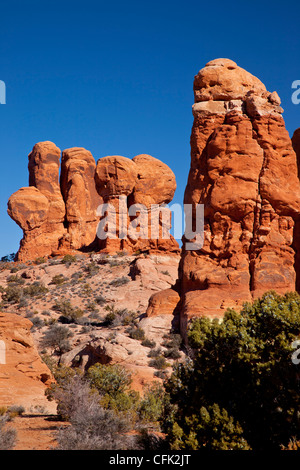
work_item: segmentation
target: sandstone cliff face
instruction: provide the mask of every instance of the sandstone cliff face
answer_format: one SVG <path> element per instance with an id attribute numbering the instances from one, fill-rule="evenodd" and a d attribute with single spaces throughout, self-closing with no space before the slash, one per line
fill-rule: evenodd
<path id="1" fill-rule="evenodd" d="M 48 401 L 44 394 L 46 389 L 54 380 L 51 373 L 46 365 L 41 361 L 31 335 L 30 330 L 32 323 L 28 320 L 23 318 L 19 315 L 7 313 L 0 313 L 0 336 L 2 349 L 1 353 L 0 370 L 0 393 L 2 406 L 20 405 L 24 407 L 26 411 L 34 411 L 34 408 L 39 407 L 46 409 L 50 414 L 56 411 L 56 405 Z"/>
<path id="2" fill-rule="evenodd" d="M 204 204 L 204 240 L 202 248 L 196 251 L 187 251 L 184 238 L 178 280 L 173 289 L 180 294 L 182 332 L 186 332 L 186 325 L 190 318 L 196 316 L 222 317 L 228 307 L 239 308 L 243 302 L 252 300 L 271 288 L 281 293 L 295 290 L 296 280 L 295 266 L 297 246 L 294 231 L 300 212 L 300 190 L 295 153 L 281 114 L 280 100 L 276 92 L 269 93 L 261 81 L 228 59 L 219 59 L 209 62 L 196 76 L 194 82 L 195 103 L 193 107 L 194 122 L 191 135 L 191 165 L 184 200 L 185 204 L 191 204 L 195 208 L 197 204 Z M 149 314 L 155 314 L 156 308 L 162 301 L 161 294 L 157 302 L 152 298 L 149 307 Z M 171 306 L 169 292 L 165 293 L 170 310 L 178 307 L 178 300 L 174 294 Z"/>
<path id="3" fill-rule="evenodd" d="M 131 160 L 121 156 L 109 156 L 98 160 L 96 170 L 96 179 L 97 190 L 105 203 L 112 205 L 116 213 L 116 236 L 115 240 L 109 237 L 102 241 L 101 247 L 108 252 L 122 250 L 133 252 L 140 250 L 163 251 L 176 253 L 180 252 L 178 242 L 169 233 L 171 226 L 171 213 L 167 208 L 163 208 L 165 216 L 161 215 L 162 206 L 168 204 L 173 198 L 176 188 L 175 175 L 168 166 L 159 160 L 149 155 L 138 155 Z M 120 196 L 124 198 L 123 209 L 120 205 Z M 123 238 L 124 232 L 128 235 Z M 151 222 L 157 220 L 157 224 Z M 122 220 L 120 225 L 120 215 Z"/>
<path id="4" fill-rule="evenodd" d="M 97 208 L 102 201 L 97 192 L 94 179 L 96 163 L 91 153 L 83 148 L 72 148 L 62 151 L 61 176 L 60 180 L 61 186 L 61 191 L 65 202 L 66 214 L 66 220 L 68 228 L 68 234 L 62 243 L 67 247 L 77 250 L 83 247 L 87 247 L 95 242 L 98 219 L 96 212 Z"/>
<path id="5" fill-rule="evenodd" d="M 126 212 L 131 204 L 142 204 L 147 208 L 142 214 L 148 226 L 150 204 L 156 205 L 158 213 L 161 205 L 166 204 L 172 200 L 176 187 L 175 176 L 167 165 L 148 155 L 140 155 L 131 160 L 122 156 L 100 158 L 97 164 L 89 150 L 76 147 L 64 150 L 61 157 L 61 150 L 53 142 L 40 142 L 34 146 L 29 156 L 29 187 L 22 188 L 13 194 L 8 201 L 8 214 L 23 230 L 23 236 L 17 256 L 18 261 L 26 261 L 53 255 L 60 255 L 79 250 L 90 251 L 104 250 L 110 253 L 120 250 L 134 251 L 139 250 L 165 251 L 179 253 L 178 243 L 169 235 L 165 238 L 159 233 L 151 238 L 150 230 L 144 238 L 137 230 L 130 234 L 131 221 L 135 220 L 138 227 L 138 214 L 131 216 L 127 214 L 124 222 L 125 236 L 121 237 L 117 226 L 117 237 L 108 236 L 103 240 L 97 239 L 97 230 L 100 219 L 96 209 L 103 203 L 108 203 L 115 208 L 117 217 L 119 216 L 119 196 L 125 197 Z"/>
<path id="6" fill-rule="evenodd" d="M 181 290 L 184 323 L 191 315 L 222 316 L 226 308 L 240 306 L 242 302 L 253 299 L 271 288 L 283 292 L 295 290 L 295 248 L 293 244 L 294 225 L 300 214 L 300 187 L 298 178 L 296 156 L 281 114 L 280 100 L 276 92 L 269 93 L 259 80 L 229 60 L 219 59 L 208 63 L 197 75 L 194 82 L 195 102 L 193 107 L 194 121 L 191 138 L 191 166 L 185 196 L 185 203 L 204 204 L 205 217 L 204 244 L 200 251 L 187 251 L 183 248 L 180 271 Z"/>
<path id="7" fill-rule="evenodd" d="M 20 245 L 18 256 L 19 261 L 24 261 L 51 254 L 51 252 L 58 249 L 58 244 L 65 231 L 64 225 L 65 211 L 65 207 L 59 184 L 59 170 L 60 150 L 51 142 L 42 142 L 35 145 L 28 157 L 29 183 L 29 187 L 20 189 L 11 196 L 8 202 L 8 213 L 12 218 L 23 230 L 24 235 Z"/>
<path id="8" fill-rule="evenodd" d="M 296 252 L 295 263 L 295 270 L 298 274 L 296 277 L 296 289 L 299 293 L 300 291 L 300 236 L 300 221 L 298 218 L 295 222 L 294 238 L 294 242 L 293 244 Z M 300 128 L 295 130 L 292 139 L 292 144 L 297 157 L 298 177 L 300 176 Z"/>

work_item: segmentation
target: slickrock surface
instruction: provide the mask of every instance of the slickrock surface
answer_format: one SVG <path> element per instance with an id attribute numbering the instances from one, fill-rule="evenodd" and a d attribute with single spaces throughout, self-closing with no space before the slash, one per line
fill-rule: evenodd
<path id="1" fill-rule="evenodd" d="M 5 312 L 5 313 L 0 312 L 0 336 L 1 340 L 5 345 L 5 355 L 0 364 L 0 394 L 1 406 L 9 406 L 14 405 L 23 406 L 26 412 L 35 412 L 39 409 L 50 414 L 56 411 L 56 405 L 48 401 L 44 394 L 45 390 L 50 384 L 53 379 L 51 373 L 48 368 L 41 360 L 31 334 L 30 329 L 32 325 L 31 321 L 19 315 Z"/>
<path id="2" fill-rule="evenodd" d="M 76 255 L 76 260 L 65 264 L 61 256 L 41 264 L 9 263 L 8 267 L 0 271 L 0 292 L 13 287 L 19 294 L 9 299 L 2 293 L 3 315 L 9 318 L 10 312 L 19 312 L 12 317 L 25 322 L 26 328 L 32 324 L 31 336 L 40 355 L 52 355 L 57 362 L 58 358 L 52 347 L 44 345 L 43 341 L 53 324 L 63 325 L 72 335 L 69 340 L 70 349 L 62 355 L 61 362 L 69 366 L 78 366 L 84 370 L 96 362 L 122 365 L 132 373 L 134 388 L 141 390 L 144 383 L 155 380 L 155 368 L 149 364 L 151 359 L 148 355 L 152 348 L 142 345 L 142 340 L 131 337 L 130 331 L 134 325 L 144 331 L 145 338 L 154 342 L 153 348 L 166 351 L 162 344 L 174 331 L 178 332 L 179 316 L 166 315 L 163 310 L 156 312 L 155 316 L 147 317 L 146 312 L 149 299 L 153 293 L 170 288 L 177 279 L 180 255 L 151 254 L 147 255 L 114 255 L 93 253 Z M 28 289 L 44 286 L 43 291 L 34 295 L 28 295 Z M 68 320 L 70 311 L 78 312 L 77 320 Z M 108 324 L 106 320 L 107 315 L 112 316 L 113 321 Z M 0 390 L 0 406 L 2 403 L 2 390 Z M 13 267 L 17 274 L 10 274 Z"/>

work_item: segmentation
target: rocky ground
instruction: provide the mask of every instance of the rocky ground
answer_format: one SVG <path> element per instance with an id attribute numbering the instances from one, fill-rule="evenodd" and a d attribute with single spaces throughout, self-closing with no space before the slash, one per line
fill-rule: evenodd
<path id="1" fill-rule="evenodd" d="M 2 300 L 1 309 L 3 313 L 13 313 L 32 321 L 31 334 L 36 348 L 40 356 L 84 369 L 96 362 L 116 364 L 121 364 L 132 373 L 133 387 L 141 391 L 146 383 L 157 380 L 170 370 L 173 362 L 183 355 L 182 351 L 175 354 L 168 342 L 174 332 L 174 317 L 170 315 L 158 315 L 154 317 L 145 317 L 149 299 L 153 293 L 168 288 L 176 282 L 179 257 L 174 255 L 149 255 L 139 254 L 128 256 L 122 252 L 116 255 L 94 254 L 62 257 L 48 260 L 39 259 L 32 263 L 2 263 L 0 275 L 0 285 Z M 68 345 L 59 354 L 56 347 L 45 344 L 45 338 L 54 325 L 64 326 L 69 332 Z M 27 407 L 27 412 L 32 412 L 36 403 L 31 397 Z M 11 396 L 10 405 L 18 405 Z M 36 412 L 43 412 L 41 405 Z M 14 366 L 19 370 L 21 365 Z"/>
<path id="2" fill-rule="evenodd" d="M 96 254 L 69 256 L 47 260 L 39 259 L 32 263 L 1 263 L 0 288 L 2 297 L 1 310 L 5 319 L 9 318 L 9 314 L 16 314 L 32 323 L 30 334 L 39 356 L 44 360 L 50 360 L 85 369 L 97 362 L 123 365 L 132 374 L 132 387 L 141 393 L 147 383 L 161 379 L 164 375 L 170 373 L 173 362 L 184 356 L 184 352 L 170 348 L 170 340 L 176 332 L 173 315 L 146 316 L 148 301 L 152 294 L 172 286 L 177 278 L 179 256 L 171 255 L 138 254 L 130 256 L 123 253 L 115 255 Z M 55 433 L 61 423 L 55 421 L 55 404 L 44 399 L 41 395 L 46 386 L 39 390 L 36 397 L 21 385 L 34 377 L 33 385 L 38 383 L 32 371 L 28 379 L 28 370 L 38 368 L 35 356 L 31 355 L 27 361 L 25 370 L 23 353 L 15 351 L 13 365 L 0 366 L 3 377 L 9 376 L 14 377 L 5 367 L 14 367 L 16 384 L 9 384 L 7 380 L 0 391 L 0 406 L 22 406 L 26 409 L 22 416 L 15 417 L 10 425 L 17 431 L 18 440 L 15 449 L 49 449 L 54 445 Z M 70 333 L 67 345 L 61 354 L 56 348 L 45 344 L 45 339 L 55 324 L 62 326 Z M 26 342 L 14 330 L 12 344 Z M 3 323 L 1 334 L 3 338 L 5 326 Z M 24 380 L 19 373 L 25 371 Z"/>

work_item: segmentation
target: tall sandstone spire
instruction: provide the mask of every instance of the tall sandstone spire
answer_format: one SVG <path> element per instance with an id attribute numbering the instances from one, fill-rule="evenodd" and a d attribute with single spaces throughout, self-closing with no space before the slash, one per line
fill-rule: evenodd
<path id="1" fill-rule="evenodd" d="M 179 278 L 171 295 L 169 289 L 165 294 L 171 314 L 172 308 L 180 312 L 182 333 L 186 331 L 187 322 L 194 316 L 222 317 L 228 307 L 239 308 L 246 301 L 250 301 L 271 289 L 281 293 L 295 290 L 296 282 L 295 264 L 297 260 L 297 238 L 294 230 L 300 215 L 300 188 L 298 176 L 296 155 L 282 116 L 283 111 L 278 94 L 268 92 L 262 82 L 229 59 L 217 59 L 210 62 L 195 76 L 193 113 L 194 119 L 191 136 L 191 164 L 183 202 L 194 207 L 198 204 L 204 204 L 204 240 L 202 248 L 196 251 L 187 251 L 184 237 L 179 272 Z M 164 292 L 150 298 L 148 314 L 153 316 L 163 303 Z"/>

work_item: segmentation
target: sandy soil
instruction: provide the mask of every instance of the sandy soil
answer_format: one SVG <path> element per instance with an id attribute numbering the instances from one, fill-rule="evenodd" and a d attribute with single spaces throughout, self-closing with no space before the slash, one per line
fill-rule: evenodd
<path id="1" fill-rule="evenodd" d="M 58 421 L 55 415 L 50 416 L 34 415 L 25 415 L 14 418 L 8 425 L 17 431 L 17 443 L 13 450 L 53 450 L 56 446 L 55 435 L 58 429 L 63 426 L 68 425 L 62 421 Z"/>

